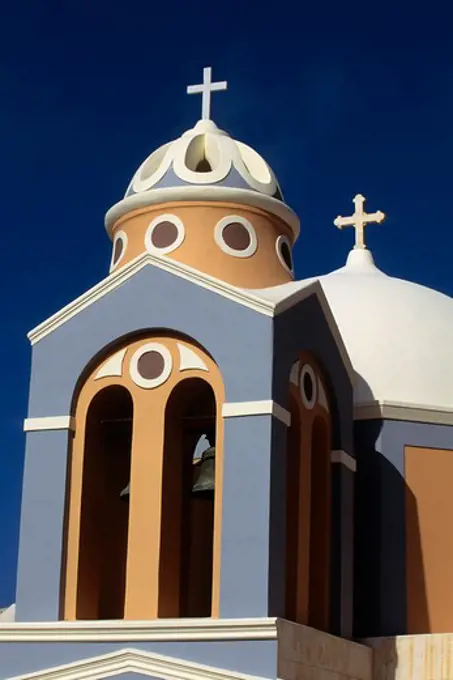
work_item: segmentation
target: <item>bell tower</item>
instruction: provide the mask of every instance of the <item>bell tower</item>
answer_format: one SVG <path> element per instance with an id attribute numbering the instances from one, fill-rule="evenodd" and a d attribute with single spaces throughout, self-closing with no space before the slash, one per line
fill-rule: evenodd
<path id="1" fill-rule="evenodd" d="M 202 118 L 193 128 L 152 153 L 135 172 L 123 198 L 106 213 L 105 226 L 112 245 L 110 272 L 98 284 L 29 333 L 33 351 L 22 509 L 16 618 L 19 622 L 82 630 L 112 644 L 140 627 L 143 641 L 185 639 L 220 640 L 218 631 L 232 639 L 265 639 L 269 625 L 277 636 L 276 617 L 327 632 L 350 636 L 352 623 L 352 368 L 319 284 L 294 281 L 292 249 L 299 232 L 299 219 L 285 202 L 273 170 L 255 150 L 229 136 L 210 119 L 210 92 L 226 88 L 205 71 L 203 85 L 189 88 L 203 93 Z M 256 659 L 256 674 L 266 675 Z"/>

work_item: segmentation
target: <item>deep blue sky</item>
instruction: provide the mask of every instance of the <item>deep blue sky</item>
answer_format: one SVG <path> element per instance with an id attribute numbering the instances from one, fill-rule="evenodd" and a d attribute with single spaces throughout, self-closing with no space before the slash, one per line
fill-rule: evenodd
<path id="1" fill-rule="evenodd" d="M 452 252 L 453 77 L 452 18 L 445 3 L 386 2 L 267 2 L 260 0 L 132 2 L 109 0 L 18 0 L 3 5 L 0 26 L 0 197 L 4 252 L 0 268 L 1 298 L 1 348 L 4 359 L 0 416 L 0 605 L 13 601 L 24 443 L 21 424 L 26 415 L 30 352 L 26 332 L 105 276 L 111 252 L 102 222 L 106 210 L 121 197 L 133 172 L 148 153 L 193 125 L 199 116 L 201 97 L 184 95 L 186 85 L 200 82 L 203 65 L 213 65 L 215 80 L 229 80 L 229 92 L 213 95 L 213 114 L 216 123 L 262 153 L 275 170 L 288 202 L 302 218 L 302 231 L 295 253 L 299 278 L 341 267 L 353 239 L 352 231 L 338 232 L 331 222 L 338 213 L 350 215 L 352 195 L 360 191 L 368 197 L 367 210 L 381 209 L 389 215 L 386 223 L 369 227 L 367 240 L 380 267 L 391 274 L 420 282 L 453 295 Z"/>

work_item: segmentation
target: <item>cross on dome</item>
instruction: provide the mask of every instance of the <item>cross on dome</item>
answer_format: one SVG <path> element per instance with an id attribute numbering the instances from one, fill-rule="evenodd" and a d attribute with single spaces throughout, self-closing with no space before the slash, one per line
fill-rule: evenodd
<path id="1" fill-rule="evenodd" d="M 355 211 L 352 216 L 346 217 L 338 216 L 334 221 L 334 225 L 341 229 L 346 226 L 353 226 L 355 230 L 355 242 L 354 249 L 367 249 L 364 240 L 364 230 L 366 225 L 370 223 L 380 223 L 385 219 L 385 215 L 383 212 L 379 211 L 369 214 L 365 213 L 363 207 L 366 199 L 363 195 L 357 194 L 353 200 L 355 207 Z"/>
<path id="2" fill-rule="evenodd" d="M 203 83 L 198 85 L 192 85 L 187 87 L 187 94 L 202 94 L 202 120 L 210 120 L 211 98 L 211 93 L 215 91 L 227 90 L 227 81 L 212 82 L 212 67 L 205 67 L 203 70 Z"/>

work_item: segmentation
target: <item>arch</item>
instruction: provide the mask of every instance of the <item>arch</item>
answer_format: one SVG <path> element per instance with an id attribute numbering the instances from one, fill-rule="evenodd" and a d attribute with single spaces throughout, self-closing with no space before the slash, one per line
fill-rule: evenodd
<path id="1" fill-rule="evenodd" d="M 128 482 L 130 473 L 133 407 L 132 397 L 126 388 L 118 385 L 107 387 L 96 394 L 88 406 L 85 430 L 80 518 L 79 549 L 76 601 L 76 619 L 114 619 L 123 618 L 124 608 L 128 531 L 128 508 L 120 498 L 120 492 Z"/>
<path id="2" fill-rule="evenodd" d="M 63 564 L 62 614 L 65 619 L 96 618 L 154 619 L 160 616 L 218 616 L 220 593 L 220 571 L 223 422 L 220 416 L 224 395 L 222 376 L 216 363 L 202 347 L 181 334 L 157 331 L 136 333 L 111 345 L 91 362 L 78 382 L 74 399 L 75 431 L 70 460 L 67 497 L 67 523 Z M 129 395 L 131 406 L 124 417 L 130 424 L 130 475 L 121 488 L 128 485 L 128 513 L 124 595 L 121 603 L 110 610 L 93 604 L 87 615 L 78 593 L 88 592 L 89 579 L 84 573 L 97 572 L 90 567 L 90 546 L 85 550 L 85 533 L 90 531 L 89 512 L 84 510 L 86 490 L 84 469 L 93 461 L 89 450 L 95 449 L 91 435 L 91 413 L 97 414 L 97 405 L 110 403 L 102 394 L 120 394 L 122 389 Z M 168 499 L 177 497 L 177 485 L 185 484 L 189 471 L 187 454 L 194 436 L 183 425 L 185 420 L 209 416 L 216 425 L 216 492 L 203 511 L 182 493 L 185 505 L 175 513 Z M 171 558 L 173 534 L 166 529 L 177 521 L 181 523 L 177 531 L 178 542 L 197 542 L 198 526 L 205 522 L 202 537 L 209 538 L 209 545 L 188 553 L 189 568 L 182 558 L 186 551 L 178 550 L 179 561 Z M 99 406 L 98 420 L 110 419 L 108 408 Z M 91 585 L 94 596 L 87 596 L 88 601 L 99 597 L 96 588 Z M 193 585 L 202 574 L 205 586 Z M 193 575 L 188 588 L 188 568 Z M 100 503 L 93 495 L 91 503 Z M 198 438 L 204 432 L 198 428 Z M 186 525 L 189 517 L 193 525 Z M 171 573 L 177 581 L 171 582 Z"/>
<path id="3" fill-rule="evenodd" d="M 168 339 L 180 340 L 200 350 L 202 354 L 208 356 L 217 366 L 216 359 L 212 353 L 193 337 L 176 329 L 156 327 L 157 328 L 143 328 L 131 331 L 116 338 L 98 350 L 91 358 L 84 367 L 78 377 L 75 384 L 71 400 L 70 411 L 71 415 L 75 416 L 80 395 L 83 389 L 92 376 L 96 368 L 100 366 L 107 358 L 123 348 L 127 348 L 138 341 L 147 339 L 151 340 L 158 337 L 164 337 Z"/>
<path id="4" fill-rule="evenodd" d="M 306 623 L 308 606 L 307 595 L 307 579 L 309 559 L 309 526 L 308 522 L 309 512 L 309 470 L 310 460 L 309 449 L 305 441 L 306 433 L 302 426 L 302 410 L 296 392 L 291 390 L 290 399 L 291 426 L 288 428 L 287 439 L 286 472 L 286 544 L 285 615 L 287 619 L 301 623 Z"/>
<path id="5" fill-rule="evenodd" d="M 158 617 L 194 617 L 211 616 L 212 608 L 214 530 L 214 504 L 215 492 L 196 496 L 192 492 L 198 469 L 194 464 L 193 456 L 200 436 L 216 429 L 216 398 L 212 388 L 204 379 L 190 378 L 182 381 L 174 387 L 166 405 L 164 452 L 162 480 L 162 507 L 159 576 L 159 594 Z"/>
<path id="6" fill-rule="evenodd" d="M 330 566 L 331 544 L 331 465 L 329 425 L 325 418 L 318 416 L 314 420 L 311 430 L 311 462 L 310 485 L 310 565 L 309 574 L 308 625 L 321 630 L 328 631 L 330 626 Z"/>
<path id="7" fill-rule="evenodd" d="M 331 426 L 329 408 L 325 385 L 318 366 L 311 356 L 302 353 L 290 373 L 289 404 L 291 423 L 287 435 L 286 470 L 286 527 L 285 618 L 326 631 L 330 629 L 331 529 Z M 310 380 L 304 380 L 308 373 Z"/>

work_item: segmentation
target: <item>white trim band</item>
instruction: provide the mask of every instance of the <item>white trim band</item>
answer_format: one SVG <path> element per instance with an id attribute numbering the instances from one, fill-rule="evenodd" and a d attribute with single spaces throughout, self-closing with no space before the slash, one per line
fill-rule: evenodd
<path id="1" fill-rule="evenodd" d="M 125 673 L 137 674 L 141 677 L 159 678 L 163 680 L 216 680 L 265 680 L 257 676 L 213 667 L 208 665 L 136 649 L 124 649 L 97 656 L 83 659 L 14 677 L 14 680 L 100 680 L 100 678 L 110 678 Z"/>
<path id="2" fill-rule="evenodd" d="M 331 463 L 339 463 L 343 465 L 353 472 L 356 472 L 356 460 L 350 455 L 343 450 L 331 450 Z"/>
<path id="3" fill-rule="evenodd" d="M 283 298 L 275 301 L 265 296 L 262 290 L 260 295 L 255 291 L 238 288 L 166 256 L 154 255 L 144 252 L 126 264 L 115 269 L 110 275 L 29 332 L 28 337 L 32 345 L 38 342 L 75 316 L 106 295 L 110 293 L 148 265 L 160 269 L 212 292 L 263 315 L 272 318 L 313 295 L 318 299 L 349 376 L 353 383 L 355 374 L 344 344 L 320 283 L 316 280 L 307 283 L 299 282 L 301 286 Z"/>
<path id="4" fill-rule="evenodd" d="M 250 292 L 233 286 L 213 277 L 203 273 L 178 261 L 164 256 L 143 252 L 131 261 L 115 270 L 107 277 L 36 327 L 27 334 L 32 346 L 60 326 L 106 295 L 110 293 L 144 268 L 149 265 L 177 276 L 182 279 L 193 283 L 264 315 L 270 317 L 275 316 L 277 306 L 273 302 Z M 318 282 L 317 287 L 312 284 L 304 288 L 300 293 L 300 300 L 313 294 L 320 295 L 321 287 Z"/>
<path id="5" fill-rule="evenodd" d="M 75 419 L 71 416 L 48 416 L 50 417 L 26 418 L 24 421 L 24 431 L 27 432 L 56 430 L 68 430 L 75 431 Z"/>
<path id="6" fill-rule="evenodd" d="M 224 403 L 222 407 L 222 414 L 223 418 L 261 415 L 272 415 L 289 427 L 291 423 L 291 414 L 285 409 L 273 400 L 262 400 L 258 401 L 254 401 L 236 402 Z"/>
<path id="7" fill-rule="evenodd" d="M 111 207 L 107 212 L 105 218 L 106 231 L 110 234 L 113 226 L 122 216 L 134 210 L 156 204 L 184 201 L 204 201 L 238 203 L 263 209 L 275 215 L 281 219 L 291 228 L 295 241 L 299 235 L 300 229 L 300 220 L 289 206 L 277 199 L 254 190 L 221 186 L 185 185 L 180 186 L 159 188 L 128 196 Z"/>
<path id="8" fill-rule="evenodd" d="M 0 643 L 9 642 L 122 642 L 165 641 L 244 640 L 277 640 L 277 618 L 262 618 L 240 619 L 160 619 L 152 621 L 132 621 L 126 620 L 108 621 L 75 621 L 0 623 Z"/>
<path id="9" fill-rule="evenodd" d="M 435 424 L 453 425 L 453 408 L 447 408 L 439 406 L 430 406 L 422 404 L 413 404 L 398 402 L 376 401 L 368 403 L 356 404 L 354 408 L 354 420 L 383 419 Z"/>

